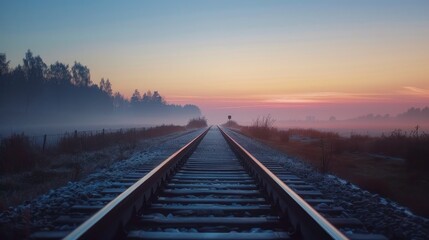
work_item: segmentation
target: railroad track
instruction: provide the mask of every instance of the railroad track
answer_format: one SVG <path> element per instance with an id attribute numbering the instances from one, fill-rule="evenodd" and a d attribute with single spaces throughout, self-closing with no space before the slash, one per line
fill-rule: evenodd
<path id="1" fill-rule="evenodd" d="M 342 208 L 332 206 L 333 200 L 323 198 L 324 195 L 276 163 L 266 159 L 261 161 L 255 158 L 230 137 L 226 131 L 212 126 L 164 161 L 148 166 L 142 170 L 143 175 L 127 176 L 122 179 L 119 188 L 104 190 L 110 197 L 101 196 L 96 204 L 87 206 L 79 206 L 74 208 L 96 212 L 93 216 L 75 214 L 60 217 L 65 222 L 76 224 L 86 220 L 74 230 L 43 232 L 37 232 L 31 236 L 35 239 L 59 238 L 72 239 L 348 239 L 384 239 L 384 237 L 366 232 L 359 220 L 347 217 Z"/>

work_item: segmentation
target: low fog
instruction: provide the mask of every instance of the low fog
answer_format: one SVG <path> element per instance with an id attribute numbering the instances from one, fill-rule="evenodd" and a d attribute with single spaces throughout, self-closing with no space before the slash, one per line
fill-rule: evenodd
<path id="1" fill-rule="evenodd" d="M 325 131 L 330 131 L 337 132 L 343 136 L 349 136 L 352 134 L 364 134 L 374 136 L 378 136 L 382 134 L 390 134 L 393 130 L 400 129 L 403 131 L 410 131 L 415 130 L 417 126 L 419 131 L 429 133 L 429 107 L 413 107 L 405 108 L 399 113 L 395 114 L 379 113 L 385 109 L 381 108 L 378 113 L 369 113 L 352 117 L 344 117 L 344 112 L 331 110 L 330 115 L 324 114 L 316 114 L 322 110 L 317 111 L 303 108 L 304 109 L 289 109 L 275 109 L 271 108 L 261 109 L 221 109 L 206 115 L 211 120 L 216 119 L 216 121 L 222 123 L 227 121 L 227 116 L 231 115 L 232 119 L 241 125 L 252 125 L 257 119 L 269 116 L 274 121 L 273 126 L 281 129 L 296 128 L 310 128 Z M 365 109 L 360 110 L 365 112 Z"/>

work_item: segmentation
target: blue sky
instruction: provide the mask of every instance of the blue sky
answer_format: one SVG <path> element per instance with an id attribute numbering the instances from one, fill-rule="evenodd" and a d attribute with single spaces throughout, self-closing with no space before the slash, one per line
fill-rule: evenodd
<path id="1" fill-rule="evenodd" d="M 219 44 L 237 41 L 264 41 L 269 42 L 287 37 L 299 41 L 315 32 L 319 32 L 322 37 L 344 37 L 351 32 L 376 33 L 384 28 L 391 31 L 400 31 L 411 34 L 414 28 L 426 27 L 429 19 L 429 1 L 66 1 L 47 0 L 43 1 L 9 1 L 1 0 L 0 31 L 1 29 L 0 50 L 7 53 L 15 64 L 28 48 L 46 58 L 69 59 L 70 54 L 84 62 L 85 56 L 74 51 L 103 45 L 108 52 L 108 47 L 124 44 L 153 44 L 183 42 L 191 44 Z"/>

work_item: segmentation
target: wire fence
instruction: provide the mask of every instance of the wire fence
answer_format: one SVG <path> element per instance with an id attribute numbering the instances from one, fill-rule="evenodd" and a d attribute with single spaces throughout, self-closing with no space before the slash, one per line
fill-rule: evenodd
<path id="1" fill-rule="evenodd" d="M 23 133 L 17 134 L 20 135 L 25 136 L 28 140 L 31 146 L 35 148 L 43 151 L 49 149 L 57 147 L 63 140 L 68 139 L 84 139 L 95 136 L 101 136 L 109 134 L 117 133 L 121 134 L 127 132 L 137 132 L 145 130 L 149 128 L 143 127 L 138 128 L 130 128 L 110 129 L 106 129 L 88 130 L 80 131 L 76 130 L 72 131 L 67 131 L 63 133 L 51 134 L 26 135 Z M 18 135 L 16 134 L 12 134 L 7 136 L 0 135 L 0 141 L 4 139 L 8 138 L 13 135 Z"/>
<path id="2" fill-rule="evenodd" d="M 121 151 L 135 147 L 139 140 L 162 136 L 171 133 L 186 130 L 186 127 L 174 125 L 160 125 L 162 126 L 137 128 L 115 129 L 109 129 L 78 131 L 77 130 L 60 134 L 48 134 L 28 136 L 23 134 L 14 134 L 4 137 L 0 141 L 0 172 L 18 172 L 24 170 L 32 169 L 37 164 L 51 161 L 49 156 L 55 156 L 59 154 L 77 154 L 89 151 L 96 151 L 107 147 L 116 146 Z"/>

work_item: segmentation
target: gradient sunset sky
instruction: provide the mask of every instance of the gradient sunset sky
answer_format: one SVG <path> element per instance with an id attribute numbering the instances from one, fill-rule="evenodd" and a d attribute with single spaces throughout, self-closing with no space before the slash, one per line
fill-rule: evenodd
<path id="1" fill-rule="evenodd" d="M 20 64 L 25 52 L 30 49 L 48 64 L 58 61 L 72 65 L 75 60 L 90 67 L 92 80 L 98 83 L 102 77 L 110 79 L 114 89 L 129 97 L 136 88 L 143 92 L 149 90 L 158 90 L 169 102 L 181 104 L 190 103 L 198 105 L 212 123 L 223 122 L 229 113 L 240 122 L 270 113 L 276 119 L 303 119 L 309 115 L 323 120 L 335 115 L 339 120 L 369 113 L 394 114 L 405 111 L 409 106 L 421 107 L 429 105 L 429 1 L 372 1 L 230 1 L 68 1 L 12 1 L 0 0 L 0 52 L 5 53 L 13 66 Z"/>

